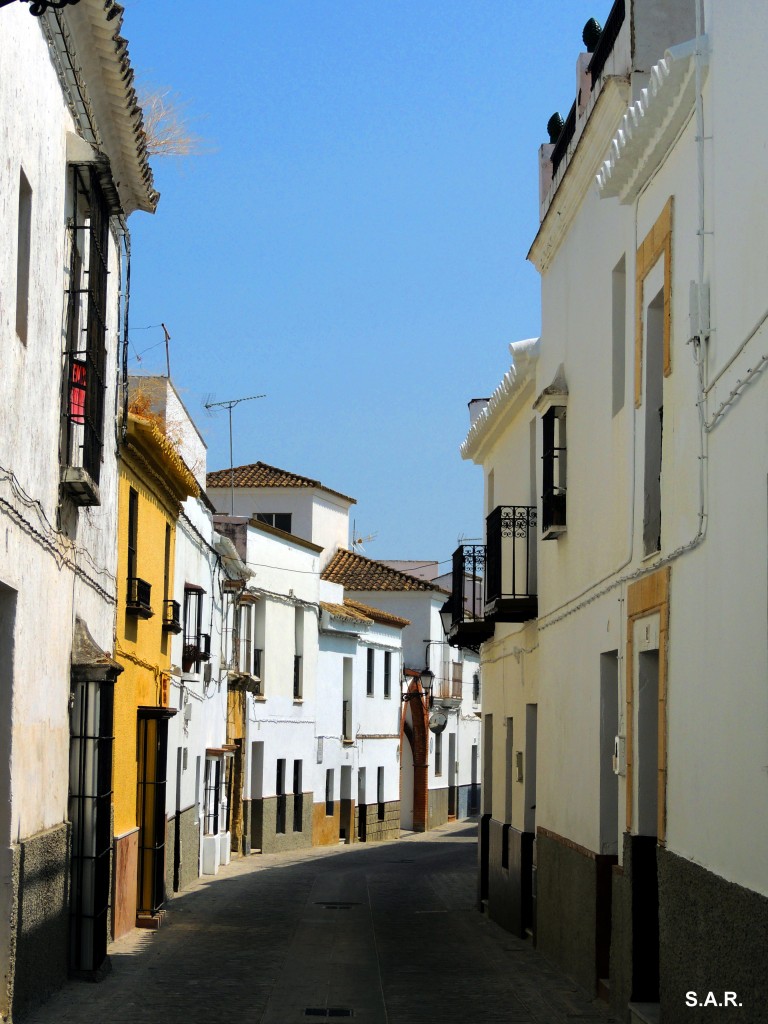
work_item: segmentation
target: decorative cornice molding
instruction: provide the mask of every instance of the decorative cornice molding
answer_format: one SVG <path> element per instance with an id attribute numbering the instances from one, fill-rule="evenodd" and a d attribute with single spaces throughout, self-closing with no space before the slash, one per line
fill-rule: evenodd
<path id="1" fill-rule="evenodd" d="M 667 50 L 663 59 L 652 67 L 648 86 L 642 89 L 640 98 L 628 108 L 610 144 L 610 148 L 595 178 L 601 198 L 618 197 L 621 204 L 631 203 L 663 160 L 693 110 L 695 100 L 696 78 L 695 70 L 697 52 L 701 54 L 703 77 L 708 70 L 709 48 L 707 36 L 703 36 Z"/>
<path id="2" fill-rule="evenodd" d="M 626 108 L 630 93 L 630 87 L 628 78 L 612 76 L 605 79 L 598 99 L 567 161 L 563 161 L 564 171 L 527 257 L 542 275 L 548 270 L 571 226 L 586 194 L 592 184 L 601 161 L 600 154 L 604 153 Z"/>
<path id="3" fill-rule="evenodd" d="M 512 365 L 489 399 L 485 407 L 472 424 L 465 440 L 460 447 L 460 452 L 463 459 L 477 461 L 481 449 L 492 434 L 497 432 L 510 410 L 513 401 L 534 374 L 540 347 L 540 339 L 536 338 L 511 343 L 509 347 L 512 358 Z"/>

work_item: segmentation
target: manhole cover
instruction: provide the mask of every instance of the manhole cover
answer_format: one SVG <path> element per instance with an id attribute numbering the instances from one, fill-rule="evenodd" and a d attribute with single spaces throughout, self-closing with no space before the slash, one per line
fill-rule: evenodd
<path id="1" fill-rule="evenodd" d="M 352 1018 L 355 1012 L 349 1008 L 315 1008 L 311 1007 L 305 1009 L 305 1016 L 328 1018 Z"/>

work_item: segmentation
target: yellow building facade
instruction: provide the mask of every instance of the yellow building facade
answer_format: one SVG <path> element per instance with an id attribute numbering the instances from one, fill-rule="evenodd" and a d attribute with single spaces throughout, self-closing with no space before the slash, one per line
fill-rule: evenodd
<path id="1" fill-rule="evenodd" d="M 176 711 L 168 706 L 171 636 L 181 630 L 181 609 L 172 599 L 176 525 L 182 500 L 200 493 L 194 477 L 155 419 L 129 413 L 119 464 L 118 561 L 118 598 L 115 657 L 123 667 L 114 698 L 114 844 L 112 932 L 115 939 L 137 925 L 156 926 L 165 896 L 165 872 L 167 721 Z"/>

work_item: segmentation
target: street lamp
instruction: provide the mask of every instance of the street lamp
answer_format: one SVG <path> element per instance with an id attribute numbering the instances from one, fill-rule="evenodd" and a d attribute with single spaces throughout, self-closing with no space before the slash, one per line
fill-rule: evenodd
<path id="1" fill-rule="evenodd" d="M 434 674 L 427 665 L 417 676 L 415 672 L 409 672 L 404 678 L 405 682 L 409 676 L 413 679 L 417 679 L 421 688 L 408 690 L 402 694 L 402 700 L 404 703 L 416 699 L 423 700 L 425 708 L 429 709 L 432 705 L 432 691 L 434 679 Z"/>
<path id="2" fill-rule="evenodd" d="M 453 614 L 452 597 L 448 597 L 441 608 L 439 613 L 444 633 L 447 639 L 450 635 L 453 625 L 454 618 Z"/>

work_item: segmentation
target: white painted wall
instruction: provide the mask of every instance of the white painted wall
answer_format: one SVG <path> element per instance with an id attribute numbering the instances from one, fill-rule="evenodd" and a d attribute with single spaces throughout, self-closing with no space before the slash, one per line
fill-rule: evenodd
<path id="1" fill-rule="evenodd" d="M 117 363 L 118 243 L 110 233 L 107 344 L 107 389 L 105 398 L 104 455 L 100 478 L 101 506 L 77 511 L 68 505 L 62 509 L 62 533 L 59 529 L 59 457 L 66 256 L 65 237 L 66 133 L 75 131 L 40 26 L 23 4 L 4 9 L 0 39 L 0 111 L 4 140 L 0 177 L 0 232 L 7 243 L 0 247 L 0 457 L 1 532 L 0 583 L 16 593 L 13 668 L 13 698 L 7 697 L 3 715 L 12 720 L 12 776 L 9 814 L 2 813 L 4 846 L 63 822 L 67 818 L 70 663 L 74 616 L 84 617 L 98 645 L 113 651 L 116 554 L 116 449 L 113 417 Z M 22 167 L 32 189 L 32 209 L 28 331 L 25 345 L 16 334 L 16 281 L 19 180 Z"/>
<path id="2" fill-rule="evenodd" d="M 768 892 L 768 867 L 753 853 L 768 841 L 767 749 L 768 707 L 765 703 L 768 534 L 768 439 L 765 431 L 768 397 L 764 375 L 752 373 L 764 355 L 764 327 L 746 341 L 765 313 L 767 211 L 762 196 L 768 138 L 765 125 L 749 115 L 760 106 L 761 40 L 768 28 L 768 15 L 743 1 L 725 11 L 712 2 L 705 5 L 711 56 L 704 87 L 705 279 L 710 285 L 713 333 L 707 345 L 705 381 L 715 380 L 703 408 L 712 425 L 706 437 L 705 535 L 699 539 L 701 440 L 696 369 L 690 339 L 688 284 L 698 276 L 697 156 L 695 120 L 690 120 L 670 151 L 650 172 L 649 183 L 636 202 L 623 206 L 590 190 L 581 198 L 570 229 L 542 278 L 542 338 L 534 394 L 542 392 L 563 363 L 568 385 L 568 530 L 559 540 L 539 543 L 539 625 L 500 627 L 483 649 L 483 713 L 494 717 L 492 804 L 494 817 L 505 821 L 508 757 L 503 734 L 513 718 L 513 752 L 524 749 L 524 706 L 536 703 L 539 723 L 536 822 L 593 850 L 600 851 L 600 659 L 617 651 L 619 731 L 625 731 L 626 592 L 633 580 L 665 563 L 671 566 L 668 708 L 667 848 L 761 894 Z M 664 384 L 661 554 L 646 559 L 642 543 L 644 488 L 644 408 L 634 409 L 634 298 L 635 252 L 670 197 L 674 196 L 671 333 L 672 369 Z M 529 434 L 528 415 L 522 407 L 477 454 L 487 473 L 494 468 L 495 505 L 503 498 L 499 488 L 517 483 Z M 626 258 L 625 401 L 615 416 L 612 399 L 612 273 L 622 256 Z M 663 47 L 691 35 L 692 4 L 666 27 Z M 512 779 L 512 824 L 522 828 L 519 797 L 525 787 Z M 645 304 L 664 283 L 660 266 L 645 279 Z M 651 50 L 661 24 L 652 18 L 637 40 Z M 712 420 L 739 380 L 748 382 L 720 419 Z M 619 832 L 625 827 L 624 778 L 617 789 Z M 638 19 L 654 5 L 635 4 Z"/>
<path id="3" fill-rule="evenodd" d="M 292 515 L 291 531 L 294 535 L 310 541 L 323 547 L 322 569 L 339 547 L 347 548 L 349 541 L 349 514 L 350 502 L 321 488 L 309 487 L 271 487 L 239 488 L 234 488 L 234 512 L 236 516 L 255 517 L 257 513 L 288 513 Z M 210 497 L 219 513 L 229 514 L 232 507 L 232 493 L 229 487 L 210 488 Z"/>

